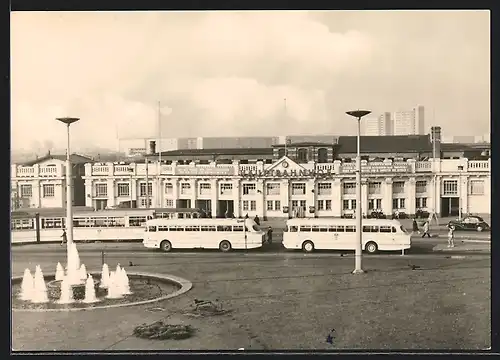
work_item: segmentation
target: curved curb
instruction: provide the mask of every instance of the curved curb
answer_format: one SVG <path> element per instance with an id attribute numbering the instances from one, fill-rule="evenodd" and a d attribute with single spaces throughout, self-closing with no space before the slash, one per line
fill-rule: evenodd
<path id="1" fill-rule="evenodd" d="M 50 309 L 24 309 L 12 308 L 12 312 L 29 312 L 33 313 L 40 312 L 60 312 L 83 311 L 114 308 L 135 306 L 148 304 L 165 300 L 184 294 L 192 288 L 192 283 L 185 279 L 172 275 L 166 275 L 157 273 L 137 272 L 131 272 L 127 275 L 153 278 L 174 283 L 181 286 L 180 289 L 164 296 L 153 299 L 120 304 L 116 304 L 81 308 L 72 308 Z M 11 281 L 16 280 L 22 280 L 23 276 L 18 276 L 11 278 Z M 50 273 L 45 276 L 55 276 L 55 273 Z M 93 275 L 100 272 L 88 272 Z"/>

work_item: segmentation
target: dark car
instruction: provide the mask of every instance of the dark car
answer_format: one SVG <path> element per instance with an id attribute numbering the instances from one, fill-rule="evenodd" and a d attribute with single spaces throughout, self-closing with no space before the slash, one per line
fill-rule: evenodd
<path id="1" fill-rule="evenodd" d="M 465 216 L 462 220 L 456 219 L 458 220 L 453 220 L 448 223 L 449 225 L 454 226 L 456 231 L 488 231 L 491 229 L 489 224 L 486 223 L 482 217 L 476 216 Z"/>

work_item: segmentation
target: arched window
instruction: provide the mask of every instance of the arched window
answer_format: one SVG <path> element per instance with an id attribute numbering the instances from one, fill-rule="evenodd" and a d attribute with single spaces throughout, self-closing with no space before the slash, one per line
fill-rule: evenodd
<path id="1" fill-rule="evenodd" d="M 318 150 L 318 163 L 327 163 L 328 161 L 328 152 L 326 148 L 321 148 L 319 149 Z"/>
<path id="2" fill-rule="evenodd" d="M 308 150 L 304 148 L 299 148 L 297 154 L 297 159 L 299 163 L 306 163 L 308 160 Z"/>
<path id="3" fill-rule="evenodd" d="M 280 148 L 278 151 L 278 158 L 283 158 L 281 157 L 285 156 L 285 150 L 284 148 Z"/>

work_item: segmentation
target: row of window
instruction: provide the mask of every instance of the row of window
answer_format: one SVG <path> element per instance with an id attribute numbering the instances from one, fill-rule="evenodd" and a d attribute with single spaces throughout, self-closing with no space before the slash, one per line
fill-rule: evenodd
<path id="1" fill-rule="evenodd" d="M 180 225 L 172 225 L 168 226 L 148 226 L 148 232 L 173 231 L 200 232 L 198 231 L 221 232 L 241 232 L 248 231 L 248 228 L 246 228 L 242 225 L 219 225 L 207 226 L 185 225 L 186 226 Z"/>
<path id="2" fill-rule="evenodd" d="M 73 220 L 73 227 L 127 227 L 127 220 L 123 217 L 81 217 L 75 216 Z M 65 227 L 66 222 L 66 218 L 43 218 L 40 223 L 41 225 L 41 229 L 61 229 Z M 29 229 L 31 230 L 35 228 L 35 223 L 34 219 L 11 219 L 11 229 Z M 149 217 L 144 216 L 128 216 L 128 227 L 142 227 Z"/>
<path id="3" fill-rule="evenodd" d="M 458 195 L 458 180 L 444 180 L 442 187 L 442 195 Z M 469 195 L 484 195 L 484 180 L 469 180 L 468 191 Z M 117 193 L 118 197 L 130 197 L 130 183 L 117 183 Z M 306 195 L 306 183 L 292 183 L 291 189 L 292 195 Z M 95 183 L 95 190 L 96 197 L 107 197 L 108 191 L 108 187 L 107 183 Z M 319 183 L 317 187 L 318 195 L 332 195 L 332 183 Z M 55 196 L 55 184 L 42 184 L 42 197 L 46 198 Z M 280 183 L 266 183 L 266 195 L 280 195 Z M 33 197 L 33 189 L 31 184 L 21 184 L 20 189 L 21 197 Z M 381 182 L 368 182 L 368 194 L 381 194 Z M 356 194 L 356 184 L 353 182 L 343 183 L 343 195 Z M 257 193 L 256 184 L 242 184 L 243 195 L 253 195 Z M 405 186 L 405 182 L 401 181 L 397 181 L 392 183 L 392 190 L 393 194 L 404 193 Z M 229 183 L 222 183 L 220 186 L 220 195 L 232 195 L 233 184 Z M 211 183 L 199 183 L 199 195 L 210 195 L 211 191 Z M 427 181 L 416 181 L 416 193 L 427 193 Z M 191 183 L 180 183 L 180 194 L 185 195 L 191 195 Z M 146 196 L 146 183 L 139 183 L 139 196 Z M 165 194 L 173 194 L 173 184 L 167 183 L 165 186 Z M 152 196 L 152 183 L 149 183 L 147 189 L 149 196 Z"/>
<path id="4" fill-rule="evenodd" d="M 290 232 L 332 232 L 336 233 L 341 232 L 356 232 L 356 225 L 326 225 L 322 226 L 310 225 L 302 225 L 300 226 L 289 226 L 287 230 Z M 391 226 L 380 226 L 365 225 L 363 228 L 363 232 L 378 233 L 394 233 L 397 231 L 395 227 Z"/>

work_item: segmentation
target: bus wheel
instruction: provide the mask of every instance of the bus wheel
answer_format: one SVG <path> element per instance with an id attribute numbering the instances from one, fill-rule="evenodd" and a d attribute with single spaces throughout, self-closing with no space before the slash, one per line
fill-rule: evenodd
<path id="1" fill-rule="evenodd" d="M 160 245 L 160 249 L 165 252 L 170 252 L 172 250 L 172 246 L 170 242 L 167 240 L 163 240 Z"/>
<path id="2" fill-rule="evenodd" d="M 372 254 L 377 252 L 378 248 L 377 244 L 374 242 L 370 242 L 366 244 L 365 248 L 367 252 Z"/>
<path id="3" fill-rule="evenodd" d="M 307 241 L 303 243 L 302 248 L 304 252 L 310 252 L 314 251 L 314 245 L 311 241 Z"/>
<path id="4" fill-rule="evenodd" d="M 230 242 L 226 240 L 224 240 L 220 243 L 219 248 L 222 252 L 226 252 L 230 251 L 232 247 Z"/>

